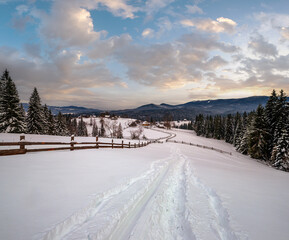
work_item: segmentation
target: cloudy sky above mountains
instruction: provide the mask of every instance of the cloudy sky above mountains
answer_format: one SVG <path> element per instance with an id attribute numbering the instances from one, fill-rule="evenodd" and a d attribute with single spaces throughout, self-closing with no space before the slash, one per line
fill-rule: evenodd
<path id="1" fill-rule="evenodd" d="M 234 98 L 256 95 L 269 95 L 274 87 L 277 91 L 283 88 L 289 95 L 289 5 L 287 0 L 256 0 L 252 1 L 210 0 L 56 0 L 29 0 L 25 1 L 7 0 L 0 0 L 0 72 L 7 68 L 17 86 L 22 101 L 27 103 L 34 86 L 38 88 L 43 102 L 49 105 L 73 105 L 107 109 L 117 109 L 134 107 L 152 102 L 158 104 L 163 102 L 175 104 L 201 99 Z"/>

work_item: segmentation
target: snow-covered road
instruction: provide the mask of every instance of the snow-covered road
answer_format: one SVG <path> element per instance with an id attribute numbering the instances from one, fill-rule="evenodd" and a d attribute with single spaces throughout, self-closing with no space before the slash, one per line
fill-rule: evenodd
<path id="1" fill-rule="evenodd" d="M 222 239 L 226 240 L 245 239 L 288 239 L 289 233 L 288 225 L 289 213 L 288 203 L 289 199 L 288 187 L 289 181 L 289 174 L 268 167 L 236 152 L 232 156 L 213 151 L 192 146 L 170 143 L 161 143 L 138 149 L 119 149 L 87 150 L 71 152 L 66 151 L 29 154 L 24 156 L 6 157 L 1 158 L 0 179 L 1 212 L 0 217 L 0 239 L 139 239 L 174 239 L 205 240 Z M 176 131 L 177 139 L 217 147 L 227 151 L 233 151 L 232 147 L 224 142 L 197 137 L 190 132 Z"/>
<path id="2" fill-rule="evenodd" d="M 44 235 L 43 239 L 154 239 L 241 239 L 243 236 L 238 237 L 230 225 L 230 220 L 227 211 L 222 204 L 221 200 L 217 194 L 209 187 L 202 183 L 200 179 L 194 175 L 191 164 L 187 157 L 180 153 L 180 149 L 172 145 L 169 157 L 152 163 L 151 168 L 139 176 L 106 192 L 101 193 L 94 197 L 90 204 L 55 226 Z"/>

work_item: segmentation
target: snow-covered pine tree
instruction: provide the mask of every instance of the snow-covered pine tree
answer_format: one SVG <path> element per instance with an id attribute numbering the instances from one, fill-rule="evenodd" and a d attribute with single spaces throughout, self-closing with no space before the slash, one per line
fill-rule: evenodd
<path id="1" fill-rule="evenodd" d="M 289 113 L 289 111 L 287 107 L 288 106 L 286 102 L 287 101 L 287 97 L 283 90 L 281 90 L 279 95 L 278 98 L 275 111 L 273 114 L 274 114 L 276 120 L 276 126 L 274 130 L 274 135 L 273 144 L 274 146 L 278 144 L 277 143 L 282 134 L 282 130 L 284 129 L 286 122 L 287 117 Z"/>
<path id="2" fill-rule="evenodd" d="M 94 137 L 98 136 L 98 127 L 94 118 L 93 122 L 92 133 L 93 138 Z"/>
<path id="3" fill-rule="evenodd" d="M 268 157 L 266 153 L 268 152 L 268 138 L 270 138 L 270 134 L 267 128 L 266 120 L 265 119 L 264 108 L 260 105 L 259 105 L 256 111 L 255 118 L 254 116 L 253 122 L 250 128 L 249 140 L 248 145 L 248 153 L 249 153 L 251 157 L 258 159 L 268 160 Z"/>
<path id="4" fill-rule="evenodd" d="M 233 126 L 232 115 L 230 114 L 228 114 L 226 124 L 225 137 L 225 141 L 229 143 L 233 143 Z"/>
<path id="5" fill-rule="evenodd" d="M 3 100 L 4 93 L 4 89 L 5 89 L 8 78 L 10 77 L 9 74 L 8 70 L 6 69 L 3 73 L 0 80 L 0 124 L 1 122 L 1 117 L 4 113 L 5 109 L 3 104 L 4 98 Z"/>
<path id="6" fill-rule="evenodd" d="M 55 127 L 55 131 L 56 135 L 62 136 L 66 136 L 69 135 L 69 131 L 68 131 L 65 117 L 63 116 L 61 112 L 59 112 L 56 118 Z"/>
<path id="7" fill-rule="evenodd" d="M 101 126 L 99 132 L 99 136 L 101 137 L 105 137 L 106 129 L 105 131 L 104 123 L 104 119 L 102 118 L 101 117 L 100 122 Z"/>
<path id="8" fill-rule="evenodd" d="M 240 149 L 236 149 L 241 153 L 246 155 L 248 154 L 249 144 L 249 140 L 252 128 L 251 126 L 255 117 L 255 111 L 253 111 L 248 114 L 246 113 L 243 114 L 243 118 L 244 124 L 243 122 L 244 129 L 243 127 L 243 132 L 239 148 Z"/>
<path id="9" fill-rule="evenodd" d="M 222 133 L 221 134 L 222 129 L 222 125 L 221 127 L 222 121 L 221 116 L 217 115 L 214 118 L 214 133 L 213 138 L 217 139 L 221 139 Z"/>
<path id="10" fill-rule="evenodd" d="M 242 129 L 242 122 L 241 115 L 237 112 L 234 118 L 234 127 L 233 132 L 234 130 L 233 140 L 233 144 L 235 148 L 237 145 L 237 143 L 240 139 L 240 137 Z"/>
<path id="11" fill-rule="evenodd" d="M 123 138 L 123 132 L 122 128 L 121 123 L 119 123 L 117 133 L 117 138 Z"/>
<path id="12" fill-rule="evenodd" d="M 271 94 L 271 95 L 268 100 L 265 107 L 265 120 L 266 120 L 270 135 L 270 139 L 268 141 L 268 149 L 270 156 L 274 145 L 273 143 L 274 139 L 274 135 L 276 127 L 278 121 L 277 120 L 278 115 L 276 111 L 277 111 L 278 97 L 276 93 L 275 89 L 274 89 Z"/>
<path id="13" fill-rule="evenodd" d="M 204 133 L 204 116 L 201 114 L 200 114 L 196 116 L 194 125 L 194 129 L 197 135 L 198 136 L 202 136 Z"/>
<path id="14" fill-rule="evenodd" d="M 0 131 L 2 132 L 17 133 L 22 133 L 26 131 L 25 117 L 23 114 L 23 110 L 21 109 L 20 100 L 18 94 L 18 92 L 14 83 L 9 75 L 9 72 L 6 70 L 3 75 L 3 79 L 1 81 L 1 94 L 2 92 L 1 101 L 1 106 L 0 127 Z"/>
<path id="15" fill-rule="evenodd" d="M 250 133 L 250 127 L 248 126 L 246 130 L 245 130 L 240 142 L 240 144 L 237 150 L 241 153 L 245 155 L 249 154 L 248 153 L 248 146 L 250 145 L 248 145 Z"/>
<path id="16" fill-rule="evenodd" d="M 45 125 L 44 118 L 43 109 L 41 105 L 41 100 L 36 87 L 34 89 L 30 98 L 27 116 L 26 123 L 27 121 L 27 129 L 28 133 L 35 134 L 43 134 L 44 132 L 44 123 Z"/>
<path id="17" fill-rule="evenodd" d="M 244 112 L 241 118 L 240 125 L 238 131 L 236 132 L 235 147 L 237 151 L 240 151 L 240 149 L 243 137 L 246 131 L 247 125 L 247 114 L 248 113 Z"/>
<path id="18" fill-rule="evenodd" d="M 44 126 L 44 134 L 48 134 L 49 124 L 49 110 L 46 104 L 43 106 L 43 112 L 44 120 L 43 118 Z"/>
<path id="19" fill-rule="evenodd" d="M 279 138 L 276 146 L 274 149 L 274 153 L 275 154 L 271 155 L 276 157 L 274 159 L 270 159 L 272 160 L 272 165 L 276 168 L 285 171 L 289 171 L 289 136 L 288 132 L 286 128 L 282 129 L 281 137 Z"/>
<path id="20" fill-rule="evenodd" d="M 70 134 L 73 135 L 77 135 L 77 125 L 78 127 L 77 123 L 77 119 L 75 118 L 74 117 L 71 121 L 70 128 Z"/>
<path id="21" fill-rule="evenodd" d="M 47 134 L 50 135 L 56 135 L 55 124 L 55 120 L 53 115 L 51 111 L 52 110 L 47 111 L 49 112 L 48 117 L 48 130 Z"/>
<path id="22" fill-rule="evenodd" d="M 77 136 L 88 136 L 88 134 L 86 124 L 83 120 L 83 119 L 82 115 L 81 118 L 78 124 L 77 131 Z"/>

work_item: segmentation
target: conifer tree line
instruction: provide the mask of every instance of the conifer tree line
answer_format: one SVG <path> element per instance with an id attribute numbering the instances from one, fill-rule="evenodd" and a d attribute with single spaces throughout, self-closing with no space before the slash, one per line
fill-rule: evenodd
<path id="1" fill-rule="evenodd" d="M 80 136 L 88 136 L 87 126 L 81 115 L 78 122 L 77 118 L 71 115 L 64 115 L 60 112 L 55 117 L 45 103 L 43 106 L 37 88 L 34 88 L 29 101 L 28 111 L 25 113 L 23 106 L 20 101 L 17 89 L 7 69 L 6 69 L 2 75 L 0 81 L 0 132 L 11 133 L 20 133 L 37 134 L 54 135 L 67 136 L 71 135 Z M 110 126 L 105 126 L 105 122 L 103 118 L 100 119 L 100 128 L 98 128 L 95 119 L 91 118 L 89 123 L 92 128 L 92 136 L 96 136 L 105 137 L 109 136 L 119 138 L 123 138 L 123 132 L 121 124 L 117 126 L 115 122 Z M 110 134 L 106 133 L 106 128 L 110 128 Z"/>
<path id="2" fill-rule="evenodd" d="M 215 115 L 217 116 L 206 116 L 199 114 L 195 119 L 193 126 L 194 129 L 199 136 L 224 140 L 229 143 L 233 144 L 237 150 L 243 154 L 249 155 L 253 158 L 262 160 L 275 168 L 286 171 L 289 171 L 289 104 L 286 95 L 282 89 L 278 95 L 274 89 L 265 106 L 259 105 L 257 109 L 247 114 L 246 112 L 242 114 L 238 113 L 225 116 Z"/>
<path id="3" fill-rule="evenodd" d="M 30 97 L 27 115 L 25 112 L 23 106 L 20 101 L 17 89 L 15 84 L 10 76 L 9 71 L 6 69 L 2 75 L 0 81 L 0 132 L 11 133 L 22 133 L 37 134 L 58 135 L 65 136 L 73 134 L 80 136 L 87 136 L 87 131 L 86 126 L 82 119 L 79 123 L 69 115 L 63 115 L 60 111 L 57 116 L 54 116 L 47 106 L 41 104 L 41 99 L 37 90 L 35 87 Z"/>

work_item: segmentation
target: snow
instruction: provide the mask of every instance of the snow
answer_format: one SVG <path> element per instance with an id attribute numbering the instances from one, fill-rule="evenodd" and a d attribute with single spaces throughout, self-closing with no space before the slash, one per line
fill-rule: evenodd
<path id="1" fill-rule="evenodd" d="M 144 148 L 132 149 L 102 149 L 29 153 L 24 155 L 0 157 L 0 239 L 151 239 L 229 239 L 270 239 L 287 240 L 289 235 L 288 221 L 289 217 L 289 194 L 288 190 L 289 174 L 269 167 L 234 151 L 233 147 L 225 142 L 196 136 L 194 132 L 174 129 L 167 132 L 176 134 L 175 140 L 189 142 L 232 152 L 232 156 L 207 149 L 176 143 L 152 144 Z M 19 134 L 0 134 L 1 141 L 19 140 Z M 170 135 L 149 129 L 152 137 L 157 138 Z M 26 136 L 30 141 L 30 137 L 46 140 L 48 136 Z M 51 136 L 56 139 L 62 138 Z"/>

